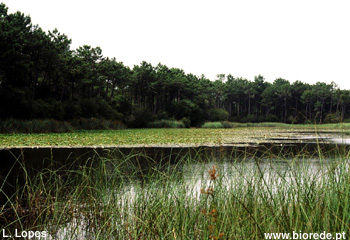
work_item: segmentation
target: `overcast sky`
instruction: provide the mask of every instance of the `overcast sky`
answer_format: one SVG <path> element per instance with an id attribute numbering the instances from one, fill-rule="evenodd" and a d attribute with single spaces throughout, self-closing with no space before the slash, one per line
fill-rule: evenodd
<path id="1" fill-rule="evenodd" d="M 176 67 L 199 76 L 203 74 L 211 80 L 215 80 L 217 74 L 222 73 L 253 80 L 255 75 L 262 74 L 269 83 L 280 76 L 292 82 L 299 80 L 310 83 L 335 81 L 343 89 L 350 89 L 350 0 L 325 1 L 321 0 L 294 0 L 290 1 L 280 0 L 210 0 L 178 0 L 174 1 L 162 0 L 62 0 L 58 1 L 42 0 L 7 0 L 3 1 L 9 8 L 9 12 L 19 11 L 31 16 L 33 23 L 39 25 L 45 31 L 57 29 L 72 39 L 72 50 L 85 44 L 102 48 L 104 56 L 113 57 L 131 67 L 139 64 L 144 60 L 155 66 L 160 62 L 170 67 Z"/>

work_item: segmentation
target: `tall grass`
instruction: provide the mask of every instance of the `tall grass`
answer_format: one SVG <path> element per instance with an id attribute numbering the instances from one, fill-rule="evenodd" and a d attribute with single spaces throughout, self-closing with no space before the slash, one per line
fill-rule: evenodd
<path id="1" fill-rule="evenodd" d="M 149 128 L 184 128 L 186 127 L 184 123 L 181 121 L 170 120 L 166 120 L 162 119 L 164 120 L 153 121 L 155 122 L 150 122 L 148 125 Z"/>
<path id="2" fill-rule="evenodd" d="M 232 153 L 228 158 L 209 159 L 203 152 L 164 157 L 158 160 L 133 151 L 127 154 L 119 152 L 110 152 L 110 156 L 95 156 L 83 166 L 41 170 L 29 178 L 29 171 L 22 165 L 25 171 L 25 185 L 17 187 L 16 193 L 9 197 L 0 214 L 1 228 L 7 232 L 29 230 L 47 231 L 55 239 L 264 239 L 264 233 L 301 231 L 314 233 L 326 231 L 331 233 L 342 232 L 350 233 L 350 194 L 349 152 L 340 150 L 333 153 L 301 153 L 292 159 L 281 153 L 274 154 L 268 151 L 261 158 L 254 154 L 242 153 L 243 159 Z M 310 173 L 311 162 L 310 156 L 317 158 L 320 168 Z"/>
<path id="3" fill-rule="evenodd" d="M 206 122 L 200 127 L 205 128 L 224 128 L 224 125 L 220 122 Z"/>

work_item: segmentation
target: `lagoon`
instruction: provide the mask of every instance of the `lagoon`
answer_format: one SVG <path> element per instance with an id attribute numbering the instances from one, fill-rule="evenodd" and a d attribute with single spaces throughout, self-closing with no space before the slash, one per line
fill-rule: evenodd
<path id="1" fill-rule="evenodd" d="M 11 193 L 15 196 L 21 196 L 22 200 L 18 202 L 13 198 L 5 203 L 5 207 L 0 222 L 9 229 L 48 231 L 52 239 L 126 239 L 200 239 L 219 236 L 230 239 L 261 239 L 264 232 L 289 232 L 296 230 L 307 232 L 349 232 L 350 213 L 349 191 L 350 187 L 349 164 L 349 147 L 345 144 L 336 143 L 335 139 L 348 139 L 343 134 L 332 131 L 313 136 L 308 132 L 299 133 L 298 137 L 275 136 L 264 141 L 192 147 L 176 146 L 140 147 L 136 148 L 103 146 L 74 147 L 12 148 L 1 151 L 2 156 L 11 156 L 18 160 L 16 167 L 21 170 L 15 174 L 18 184 Z"/>

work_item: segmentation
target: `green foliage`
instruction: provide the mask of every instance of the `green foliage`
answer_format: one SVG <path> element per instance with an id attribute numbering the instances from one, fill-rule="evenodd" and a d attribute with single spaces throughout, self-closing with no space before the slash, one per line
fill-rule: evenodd
<path id="1" fill-rule="evenodd" d="M 184 127 L 189 128 L 191 125 L 191 120 L 189 118 L 185 117 L 184 116 L 181 120 L 181 122 L 186 126 Z"/>
<path id="2" fill-rule="evenodd" d="M 275 115 L 268 115 L 264 120 L 264 122 L 279 122 L 279 120 L 277 116 Z"/>
<path id="3" fill-rule="evenodd" d="M 339 112 L 335 113 L 331 113 L 327 114 L 324 120 L 324 123 L 340 123 L 341 121 L 341 117 Z"/>
<path id="4" fill-rule="evenodd" d="M 100 146 L 123 145 L 158 146 L 167 145 L 176 146 L 181 145 L 194 146 L 210 144 L 233 144 L 245 142 L 254 144 L 264 142 L 268 143 L 275 142 L 271 139 L 280 138 L 280 132 L 287 133 L 292 138 L 297 139 L 305 136 L 302 132 L 296 131 L 302 129 L 313 133 L 316 129 L 322 134 L 323 131 L 341 130 L 348 133 L 349 123 L 315 125 L 317 124 L 286 124 L 277 122 L 255 123 L 229 123 L 230 128 L 224 123 L 214 123 L 212 127 L 210 122 L 206 124 L 212 128 L 176 128 L 158 129 L 154 128 L 150 129 L 125 129 L 125 125 L 118 121 L 109 121 L 98 119 L 92 119 L 69 122 L 57 122 L 65 125 L 74 130 L 87 128 L 96 129 L 106 128 L 112 130 L 87 131 L 76 131 L 63 134 L 0 134 L 0 147 L 8 147 L 27 146 L 31 147 L 44 146 L 53 146 L 57 145 L 64 146 Z M 33 127 L 22 128 L 27 125 L 28 121 L 23 121 L 13 120 L 11 121 L 0 121 L 1 132 L 5 133 L 28 132 L 33 130 Z M 122 129 L 124 130 L 113 130 L 114 129 Z M 29 121 L 31 124 L 35 121 Z M 48 132 L 46 129 L 42 132 Z"/>
<path id="5" fill-rule="evenodd" d="M 174 111 L 174 112 L 176 119 L 181 119 L 185 117 L 189 118 L 191 122 L 194 125 L 202 120 L 201 117 L 201 111 L 198 105 L 190 100 L 186 99 L 184 99 L 179 102 L 175 102 L 172 104 Z"/>
<path id="6" fill-rule="evenodd" d="M 70 50 L 71 40 L 56 29 L 46 32 L 31 22 L 31 18 L 19 12 L 9 14 L 6 5 L 2 3 L 0 7 L 0 119 L 39 119 L 76 120 L 82 118 L 100 118 L 125 122 L 128 127 L 143 128 L 154 120 L 171 119 L 183 119 L 186 126 L 200 126 L 207 121 L 257 122 L 269 121 L 291 123 L 314 122 L 338 122 L 331 114 L 339 113 L 341 121 L 349 117 L 350 97 L 350 90 L 340 90 L 334 82 L 328 84 L 319 82 L 312 85 L 297 81 L 291 84 L 287 79 L 279 78 L 272 83 L 266 82 L 263 76 L 259 75 L 250 80 L 235 77 L 230 74 L 218 74 L 216 81 L 211 81 L 203 75 L 199 77 L 178 68 L 170 68 L 160 63 L 156 66 L 144 61 L 130 69 L 121 62 L 117 62 L 115 58 L 104 57 L 101 48 L 84 45 L 74 50 Z"/>
<path id="7" fill-rule="evenodd" d="M 112 121 L 103 119 L 91 118 L 82 118 L 71 121 L 71 125 L 72 125 L 74 129 L 81 130 L 97 130 L 116 129 L 122 129 L 126 128 L 124 124 L 116 120 Z"/>
<path id="8" fill-rule="evenodd" d="M 208 119 L 212 121 L 226 121 L 228 118 L 229 117 L 229 113 L 223 109 L 217 108 L 213 108 L 215 109 L 209 109 L 208 112 Z"/>
<path id="9" fill-rule="evenodd" d="M 247 115 L 247 116 L 242 118 L 241 121 L 241 122 L 246 123 L 248 122 L 253 123 L 258 122 L 258 120 L 257 116 L 253 115 Z"/>
<path id="10" fill-rule="evenodd" d="M 182 128 L 186 127 L 184 123 L 182 121 L 166 120 L 160 120 L 149 123 L 148 126 L 150 128 Z"/>
<path id="11" fill-rule="evenodd" d="M 7 119 L 9 120 L 4 120 L 0 121 L 0 132 L 3 133 L 44 133 L 48 132 L 55 133 L 72 132 L 73 131 L 73 127 L 68 122 L 64 122 L 51 119 L 41 120 L 23 120 Z"/>
<path id="12" fill-rule="evenodd" d="M 48 118 L 60 120 L 64 120 L 64 109 L 61 103 L 58 101 L 54 99 L 47 99 L 45 102 L 43 99 L 39 99 L 31 102 L 32 110 L 31 112 L 33 116 L 43 119 Z"/>
<path id="13" fill-rule="evenodd" d="M 195 155 L 187 154 L 168 157 L 163 156 L 160 160 L 135 151 L 125 154 L 120 151 L 107 151 L 107 158 L 95 154 L 86 162 L 78 164 L 80 160 L 64 165 L 53 156 L 50 166 L 33 171 L 18 157 L 19 169 L 24 172 L 25 184 L 17 186 L 15 194 L 6 200 L 0 213 L 0 224 L 6 227 L 6 233 L 14 235 L 15 228 L 18 232 L 36 229 L 46 229 L 54 238 L 71 239 L 87 238 L 93 239 L 214 239 L 219 236 L 223 239 L 265 239 L 264 233 L 291 233 L 292 231 L 309 233 L 322 232 L 338 233 L 349 232 L 350 220 L 350 209 L 349 200 L 350 181 L 348 170 L 348 158 L 346 153 L 298 153 L 299 158 L 291 158 L 281 153 L 275 155 L 268 151 L 261 158 L 248 152 L 243 152 L 241 157 L 228 156 L 228 161 L 222 162 L 218 159 L 207 159 L 199 152 Z M 325 164 L 316 173 L 310 175 L 311 162 L 303 160 L 317 156 L 323 161 L 327 155 L 335 156 Z M 54 169 L 55 164 L 62 167 Z M 0 193 L 4 190 L 1 184 Z M 16 182 L 20 182 L 19 175 Z"/>
<path id="14" fill-rule="evenodd" d="M 113 108 L 114 106 L 116 110 L 116 111 L 124 116 L 124 117 L 130 115 L 132 111 L 132 104 L 123 96 L 119 95 L 115 97 L 114 100 L 110 106 Z"/>
<path id="15" fill-rule="evenodd" d="M 164 119 L 168 119 L 169 117 L 168 112 L 164 111 L 160 111 L 156 114 L 155 118 L 160 120 Z"/>
<path id="16" fill-rule="evenodd" d="M 205 123 L 200 127 L 205 128 L 224 128 L 224 125 L 220 122 L 207 122 Z"/>
<path id="17" fill-rule="evenodd" d="M 82 99 L 80 103 L 81 104 L 81 108 L 83 116 L 87 117 L 88 118 L 96 116 L 98 112 L 98 107 L 99 107 L 97 102 L 93 99 L 84 98 L 86 99 Z"/>
<path id="18" fill-rule="evenodd" d="M 233 128 L 234 127 L 234 123 L 232 123 L 228 121 L 225 121 L 221 122 L 224 128 Z"/>
<path id="19" fill-rule="evenodd" d="M 142 107 L 134 107 L 131 115 L 127 117 L 126 122 L 128 126 L 136 128 L 146 128 L 148 123 L 152 121 L 152 114 L 146 109 Z"/>
<path id="20" fill-rule="evenodd" d="M 97 100 L 98 106 L 98 110 L 97 108 L 98 116 L 101 117 L 108 119 L 117 120 L 121 121 L 123 119 L 123 115 L 124 114 L 120 113 L 105 101 L 103 99 L 99 99 Z"/>
<path id="21" fill-rule="evenodd" d="M 76 119 L 72 121 L 60 121 L 52 119 L 46 119 L 42 120 L 38 119 L 32 120 L 23 120 L 9 119 L 0 121 L 0 133 L 61 133 L 72 132 L 75 130 L 88 130 L 111 129 L 124 129 L 127 127 L 122 122 L 115 120 L 113 121 L 109 120 L 92 118 L 88 119 L 84 119 Z"/>
<path id="22" fill-rule="evenodd" d="M 251 126 L 260 127 L 267 127 L 282 128 L 288 128 L 292 126 L 289 124 L 282 123 L 276 122 L 264 122 L 262 123 L 257 123 Z M 302 127 L 301 125 L 300 127 Z"/>
<path id="23" fill-rule="evenodd" d="M 224 121 L 222 122 L 221 122 L 224 128 L 235 128 L 248 126 L 245 124 L 234 122 Z"/>
<path id="24" fill-rule="evenodd" d="M 67 100 L 63 105 L 65 116 L 64 118 L 70 120 L 74 119 L 78 119 L 82 114 L 81 105 L 77 102 L 73 102 L 75 101 Z"/>
<path id="25" fill-rule="evenodd" d="M 83 99 L 80 103 L 80 108 L 82 112 L 82 115 L 89 118 L 97 117 L 98 118 L 104 118 L 114 120 L 122 120 L 123 118 L 123 114 L 117 112 L 117 110 L 115 109 L 105 101 L 103 99 L 99 98 L 90 99 L 86 98 L 87 99 Z"/>

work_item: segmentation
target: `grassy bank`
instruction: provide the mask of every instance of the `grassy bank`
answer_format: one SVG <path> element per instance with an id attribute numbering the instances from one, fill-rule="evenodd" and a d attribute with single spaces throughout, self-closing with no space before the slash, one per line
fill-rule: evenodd
<path id="1" fill-rule="evenodd" d="M 343 129 L 348 128 L 350 127 L 350 123 L 340 123 L 318 124 L 291 124 L 276 122 L 272 122 L 250 123 L 243 123 L 233 122 L 224 121 L 220 122 L 207 122 L 205 123 L 200 127 L 205 128 L 237 128 L 258 127 L 280 128 L 295 129 L 305 129 L 303 128 L 310 129 Z"/>
<path id="2" fill-rule="evenodd" d="M 203 157 L 199 154 L 178 156 L 176 163 L 172 163 L 167 157 L 158 162 L 146 156 L 129 154 L 117 159 L 96 157 L 78 169 L 52 170 L 46 169 L 36 173 L 34 178 L 27 180 L 25 186 L 19 187 L 17 192 L 8 201 L 5 208 L 1 209 L 0 220 L 1 226 L 7 233 L 16 230 L 47 231 L 48 234 L 59 239 L 137 239 L 264 239 L 264 233 L 276 232 L 291 233 L 292 231 L 312 233 L 325 231 L 331 233 L 341 232 L 350 233 L 350 182 L 348 152 L 339 152 L 335 154 L 310 153 L 323 167 L 310 175 L 310 155 L 300 155 L 294 159 L 287 159 L 282 154 L 274 155 L 268 153 L 262 158 L 251 156 L 242 159 L 232 158 L 224 162 L 235 169 L 229 175 L 225 174 L 222 160 Z M 286 163 L 286 168 L 280 169 L 278 164 L 269 164 L 272 159 Z M 251 162 L 250 166 L 242 164 L 241 160 Z M 200 169 L 196 177 L 193 165 Z M 325 161 L 330 155 L 332 160 Z"/>
<path id="3" fill-rule="evenodd" d="M 95 118 L 81 118 L 76 120 L 66 121 L 62 121 L 51 119 L 17 120 L 19 119 L 4 119 L 0 120 L 0 134 L 27 133 L 69 133 L 81 130 L 116 130 L 125 129 L 128 127 L 123 123 L 116 120 L 110 120 Z M 342 129 L 350 127 L 350 123 L 324 124 L 289 124 L 277 122 L 244 123 L 224 121 L 218 122 L 206 122 L 199 127 L 202 128 L 255 128 L 264 127 L 275 128 L 298 129 L 309 128 L 316 129 Z M 184 118 L 180 121 L 172 120 L 162 120 L 150 122 L 147 126 L 147 128 L 190 128 L 189 119 Z"/>
<path id="4" fill-rule="evenodd" d="M 73 132 L 79 130 L 101 130 L 124 129 L 127 127 L 122 122 L 115 120 L 116 121 L 96 118 L 79 118 L 79 119 L 68 121 L 60 121 L 52 119 L 21 120 L 14 119 L 0 120 L 0 133 L 60 133 Z"/>

